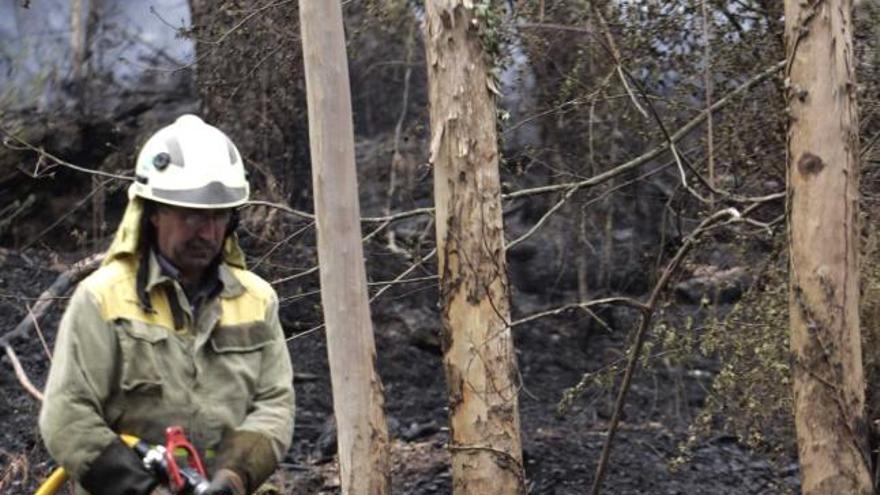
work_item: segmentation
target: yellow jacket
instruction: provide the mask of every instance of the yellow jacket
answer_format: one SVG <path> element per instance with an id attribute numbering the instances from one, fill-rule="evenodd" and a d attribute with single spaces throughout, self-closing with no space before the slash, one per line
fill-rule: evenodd
<path id="1" fill-rule="evenodd" d="M 240 451 L 242 434 L 248 440 L 243 452 L 226 453 L 226 461 L 246 464 L 234 468 L 243 475 L 250 491 L 260 484 L 281 461 L 292 439 L 294 402 L 290 359 L 279 320 L 277 295 L 269 284 L 243 268 L 243 257 L 235 239 L 229 238 L 217 273 L 222 286 L 218 295 L 206 302 L 194 321 L 180 283 L 163 274 L 155 257 L 150 255 L 146 289 L 154 312 L 145 312 L 137 297 L 135 283 L 138 265 L 137 234 L 142 209 L 139 199 L 132 199 L 103 266 L 78 285 L 60 325 L 39 423 L 42 436 L 51 455 L 79 482 L 121 433 L 134 435 L 152 443 L 164 443 L 164 428 L 179 424 L 211 467 L 219 468 L 212 454 L 224 457 L 224 444 Z M 175 330 L 173 311 L 177 308 L 184 310 L 183 328 Z M 263 447 L 251 445 L 253 439 L 264 440 Z M 261 455 L 270 459 L 253 459 Z"/>

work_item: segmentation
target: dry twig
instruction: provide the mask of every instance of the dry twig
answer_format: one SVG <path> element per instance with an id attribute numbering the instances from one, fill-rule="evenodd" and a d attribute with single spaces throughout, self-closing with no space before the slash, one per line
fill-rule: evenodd
<path id="1" fill-rule="evenodd" d="M 44 397 L 42 393 L 35 387 L 27 375 L 16 354 L 11 345 L 5 344 L 4 346 L 6 355 L 10 362 L 14 370 L 16 376 L 23 388 L 36 399 L 42 402 Z"/>
<path id="2" fill-rule="evenodd" d="M 33 145 L 17 135 L 17 134 L 7 129 L 0 127 L 0 131 L 13 141 L 17 142 L 21 146 L 14 146 L 8 140 L 4 140 L 4 144 L 11 149 L 24 150 L 36 152 L 39 158 L 38 165 L 42 163 L 43 160 L 47 159 L 56 164 L 62 166 L 81 172 L 105 177 L 113 179 L 132 181 L 134 177 L 115 174 L 79 166 L 61 159 L 39 147 Z M 32 175 L 35 177 L 38 175 L 38 168 Z"/>

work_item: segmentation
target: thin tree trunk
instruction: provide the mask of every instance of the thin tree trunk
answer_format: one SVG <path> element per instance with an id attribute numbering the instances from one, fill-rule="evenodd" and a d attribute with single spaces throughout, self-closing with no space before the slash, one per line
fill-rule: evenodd
<path id="1" fill-rule="evenodd" d="M 804 495 L 823 494 L 873 494 L 867 449 L 867 427 L 864 414 L 864 382 L 859 330 L 858 121 L 852 40 L 852 0 L 828 0 L 821 2 L 785 1 L 788 91 L 791 120 L 789 132 L 790 284 L 789 302 L 796 425 Z"/>
<path id="2" fill-rule="evenodd" d="M 88 13 L 86 18 L 85 35 L 85 61 L 87 72 L 87 76 L 93 74 L 100 74 L 105 68 L 103 65 L 103 58 L 101 48 L 102 44 L 99 38 L 104 35 L 104 28 L 103 24 L 104 14 L 104 0 L 89 0 Z"/>
<path id="3" fill-rule="evenodd" d="M 475 18 L 464 0 L 436 0 L 426 2 L 426 39 L 431 129 L 431 161 L 434 167 L 434 180 L 444 363 L 449 400 L 453 481 L 453 494 L 509 494 L 524 493 L 523 473 L 519 423 L 517 370 L 510 327 L 509 289 L 503 236 L 495 105 Z"/>
<path id="4" fill-rule="evenodd" d="M 95 192 L 92 198 L 91 205 L 91 233 L 92 239 L 96 244 L 103 238 L 105 221 L 105 191 L 103 187 L 103 181 L 97 176 L 93 176 L 91 181 L 92 187 Z"/>
<path id="5" fill-rule="evenodd" d="M 582 303 L 589 301 L 590 297 L 589 272 L 589 258 L 587 254 L 590 250 L 590 243 L 587 230 L 588 226 L 588 213 L 585 207 L 577 203 L 573 203 L 576 205 L 571 212 L 576 221 L 578 254 L 576 256 L 578 296 L 578 301 Z"/>
<path id="6" fill-rule="evenodd" d="M 707 0 L 701 0 L 702 27 L 704 47 L 703 68 L 703 73 L 705 101 L 705 108 L 710 108 L 712 105 L 712 99 L 713 81 L 711 69 L 712 65 L 710 28 L 711 22 L 707 5 Z M 711 187 L 715 187 L 715 168 L 714 145 L 713 116 L 710 111 L 707 116 L 707 129 L 706 134 L 707 144 L 708 182 Z M 710 199 L 713 195 L 710 191 Z"/>
<path id="7" fill-rule="evenodd" d="M 338 438 L 338 453 L 343 494 L 387 494 L 390 490 L 389 445 L 382 384 L 375 368 L 375 347 L 369 308 L 361 238 L 360 215 L 354 155 L 354 139 L 349 81 L 341 7 L 338 1 L 321 0 L 300 3 L 300 16 L 308 101 L 309 128 L 313 173 L 313 187 L 317 223 L 322 301 L 326 328 Z"/>
<path id="8" fill-rule="evenodd" d="M 78 87 L 85 74 L 86 46 L 86 37 L 84 21 L 84 0 L 71 0 L 70 5 L 70 30 L 71 64 L 71 81 Z"/>

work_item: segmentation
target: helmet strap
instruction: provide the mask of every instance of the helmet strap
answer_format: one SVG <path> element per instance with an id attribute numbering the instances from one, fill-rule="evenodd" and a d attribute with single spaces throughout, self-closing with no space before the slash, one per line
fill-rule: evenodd
<path id="1" fill-rule="evenodd" d="M 144 205 L 139 230 L 139 259 L 136 277 L 136 292 L 142 310 L 149 314 L 155 313 L 149 295 L 146 290 L 147 281 L 149 273 L 149 258 L 152 247 L 154 243 L 155 235 L 154 227 L 151 222 L 151 217 L 157 209 L 153 201 L 143 200 Z"/>

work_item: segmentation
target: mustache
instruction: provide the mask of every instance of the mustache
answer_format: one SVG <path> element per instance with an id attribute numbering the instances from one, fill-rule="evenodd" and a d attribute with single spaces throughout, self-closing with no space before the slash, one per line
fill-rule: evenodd
<path id="1" fill-rule="evenodd" d="M 215 250 L 219 247 L 219 243 L 215 243 L 201 239 L 193 239 L 186 242 L 184 246 L 186 250 L 199 251 L 211 251 Z"/>

